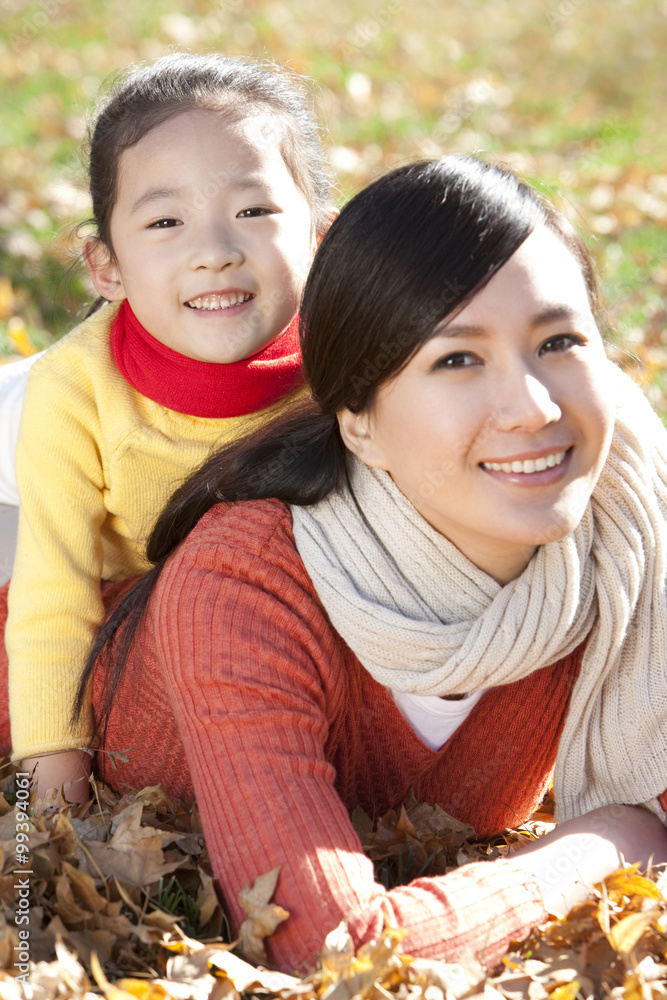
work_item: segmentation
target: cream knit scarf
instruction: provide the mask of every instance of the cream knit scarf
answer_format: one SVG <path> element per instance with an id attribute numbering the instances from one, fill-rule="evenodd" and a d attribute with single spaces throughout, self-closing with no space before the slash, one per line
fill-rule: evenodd
<path id="1" fill-rule="evenodd" d="M 660 811 L 654 798 L 667 788 L 667 594 L 666 585 L 667 527 L 667 433 L 638 388 L 615 368 L 611 379 L 617 390 L 617 416 L 609 457 L 578 527 L 564 539 L 539 547 L 522 575 L 503 587 L 478 568 L 426 522 L 384 472 L 370 469 L 351 455 L 350 474 L 351 490 L 345 489 L 310 507 L 291 507 L 297 548 L 333 625 L 375 679 L 387 687 L 418 694 L 445 695 L 510 683 L 564 657 L 589 635 L 580 675 L 575 685 L 557 756 L 554 783 L 560 821 L 609 803 L 646 803 Z"/>

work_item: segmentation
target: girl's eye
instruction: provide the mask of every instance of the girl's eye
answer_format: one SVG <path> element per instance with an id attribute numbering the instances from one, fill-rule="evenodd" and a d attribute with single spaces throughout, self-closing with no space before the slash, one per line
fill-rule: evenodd
<path id="1" fill-rule="evenodd" d="M 159 229 L 167 229 L 181 224 L 178 219 L 170 218 L 163 218 L 154 222 L 148 226 L 148 228 Z"/>
<path id="2" fill-rule="evenodd" d="M 248 208 L 238 213 L 237 218 L 251 218 L 269 214 L 274 214 L 274 210 L 264 207 L 256 206 L 254 207 Z"/>
<path id="3" fill-rule="evenodd" d="M 480 359 L 477 355 L 467 352 L 453 352 L 446 355 L 439 359 L 433 366 L 433 370 L 438 369 L 450 369 L 467 367 L 475 365 L 480 363 Z"/>
<path id="4" fill-rule="evenodd" d="M 580 346 L 584 344 L 583 338 L 575 334 L 559 334 L 548 339 L 540 346 L 540 354 L 565 351 L 574 346 Z"/>

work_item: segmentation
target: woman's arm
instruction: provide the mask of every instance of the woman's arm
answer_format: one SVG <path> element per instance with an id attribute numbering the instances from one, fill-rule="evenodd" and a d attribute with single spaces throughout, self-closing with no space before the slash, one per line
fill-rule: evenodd
<path id="1" fill-rule="evenodd" d="M 625 861 L 632 863 L 641 862 L 645 868 L 651 858 L 657 864 L 667 862 L 667 831 L 658 818 L 644 808 L 619 805 L 611 805 L 565 823 L 547 835 L 516 854 L 515 861 L 531 876 L 537 879 L 546 906 L 550 913 L 560 917 L 565 915 L 572 907 L 586 898 L 593 884 L 601 881 Z"/>
<path id="2" fill-rule="evenodd" d="M 215 534 L 220 543 L 197 546 L 192 535 L 165 570 L 151 604 L 158 656 L 191 769 L 208 848 L 236 930 L 244 917 L 236 900 L 241 886 L 278 865 L 283 866 L 274 898 L 292 914 L 267 943 L 272 960 L 283 969 L 314 963 L 326 935 L 345 917 L 357 945 L 379 934 L 384 920 L 409 930 L 403 948 L 414 955 L 454 958 L 467 948 L 491 964 L 495 963 L 513 938 L 521 938 L 546 915 L 535 879 L 512 862 L 472 864 L 441 878 L 425 878 L 388 892 L 374 880 L 373 870 L 334 787 L 335 771 L 323 756 L 327 733 L 327 707 L 317 661 L 328 654 L 311 620 L 315 603 L 281 566 L 280 553 L 270 539 L 261 540 L 250 554 L 230 541 L 231 527 L 223 520 Z"/>

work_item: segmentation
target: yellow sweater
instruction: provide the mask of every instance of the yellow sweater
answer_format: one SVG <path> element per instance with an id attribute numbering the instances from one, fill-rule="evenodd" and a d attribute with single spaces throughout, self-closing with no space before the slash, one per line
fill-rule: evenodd
<path id="1" fill-rule="evenodd" d="M 107 305 L 66 336 L 35 364 L 28 381 L 17 453 L 17 473 L 21 503 L 17 553 L 9 595 L 9 614 L 5 637 L 9 659 L 9 690 L 13 759 L 88 745 L 92 735 L 90 707 L 74 731 L 68 726 L 74 695 L 95 633 L 105 615 L 100 594 L 102 580 L 117 580 L 145 573 L 149 567 L 142 553 L 153 522 L 172 492 L 214 449 L 267 420 L 282 404 L 246 416 L 202 419 L 172 411 L 142 396 L 120 374 L 111 353 L 110 328 L 118 307 Z"/>

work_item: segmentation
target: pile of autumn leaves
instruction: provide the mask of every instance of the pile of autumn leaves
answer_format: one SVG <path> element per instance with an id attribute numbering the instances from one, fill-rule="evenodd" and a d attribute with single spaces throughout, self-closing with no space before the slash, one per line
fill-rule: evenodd
<path id="1" fill-rule="evenodd" d="M 634 867 L 615 873 L 562 921 L 552 920 L 505 956 L 501 971 L 489 976 L 471 955 L 450 964 L 411 958 L 401 952 L 402 931 L 386 927 L 381 938 L 356 951 L 343 924 L 324 941 L 318 968 L 308 977 L 296 978 L 265 969 L 264 941 L 289 914 L 271 900 L 280 870 L 263 874 L 238 897 L 247 916 L 236 942 L 231 942 L 216 894 L 196 806 L 174 800 L 155 787 L 121 797 L 98 785 L 90 807 L 62 808 L 56 800 L 33 803 L 30 842 L 30 972 L 17 981 L 16 873 L 15 816 L 11 805 L 14 775 L 6 764 L 0 776 L 0 901 L 0 1000 L 92 1000 L 101 993 L 109 1000 L 238 1000 L 250 994 L 292 1000 L 460 1000 L 479 997 L 485 1000 L 568 1000 L 606 996 L 644 1000 L 667 997 L 667 878 L 656 871 L 642 877 Z M 471 830 L 437 808 L 412 801 L 399 813 L 391 811 L 375 825 L 361 812 L 352 817 L 364 845 L 375 864 L 378 879 L 389 886 L 425 874 L 439 874 L 468 861 L 504 856 L 549 827 L 551 816 L 543 811 L 522 829 L 490 843 L 475 843 Z"/>

